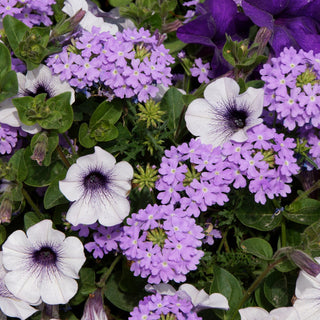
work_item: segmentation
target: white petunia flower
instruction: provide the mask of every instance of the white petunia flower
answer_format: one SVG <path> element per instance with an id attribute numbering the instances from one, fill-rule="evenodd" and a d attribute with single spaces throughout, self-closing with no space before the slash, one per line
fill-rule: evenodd
<path id="1" fill-rule="evenodd" d="M 300 320 L 318 320 L 320 317 L 320 274 L 316 277 L 311 275 L 304 271 L 300 271 L 296 284 L 295 293 L 297 299 L 294 304 L 294 308 L 296 309 L 300 316 Z M 320 257 L 314 259 L 320 264 Z"/>
<path id="2" fill-rule="evenodd" d="M 247 136 L 246 131 L 250 128 L 261 123 L 262 119 L 259 118 L 263 109 L 263 101 L 264 93 L 263 89 L 248 88 L 246 92 L 239 94 L 240 89 L 236 81 L 230 78 L 221 78 L 208 85 L 204 91 L 204 98 L 196 99 L 189 104 L 185 116 L 186 125 L 189 131 L 194 135 L 200 138 L 201 142 L 207 144 L 211 144 L 215 147 L 221 145 L 227 141 L 232 140 L 238 142 L 243 142 L 247 140 Z"/>
<path id="3" fill-rule="evenodd" d="M 70 104 L 73 104 L 75 100 L 75 96 L 74 89 L 66 82 L 61 81 L 58 75 L 53 75 L 50 69 L 44 65 L 40 65 L 36 69 L 29 71 L 24 75 L 21 73 L 17 73 L 18 83 L 19 87 L 17 96 L 13 97 L 14 98 L 26 96 L 35 96 L 41 93 L 47 93 L 47 98 L 50 98 L 65 92 L 71 92 Z M 15 107 L 12 103 L 12 97 L 2 102 L 0 108 L 0 116 L 1 122 L 9 125 L 13 127 L 21 127 L 26 132 L 33 134 L 41 131 L 41 127 L 36 124 L 32 126 L 28 126 L 22 123 L 19 118 L 17 109 Z"/>
<path id="4" fill-rule="evenodd" d="M 118 26 L 115 24 L 108 23 L 104 21 L 102 17 L 97 17 L 89 11 L 89 7 L 86 0 L 65 0 L 63 9 L 61 10 L 71 17 L 75 15 L 80 9 L 84 10 L 86 13 L 80 22 L 80 26 L 84 29 L 90 32 L 93 26 L 100 28 L 100 32 L 110 32 L 110 34 L 115 35 L 118 31 Z"/>
<path id="5" fill-rule="evenodd" d="M 249 308 L 240 309 L 239 312 L 241 316 L 241 320 L 301 320 L 299 317 L 298 313 L 296 311 L 293 307 L 283 307 L 271 310 L 271 312 L 270 313 L 264 309 L 259 307 L 247 307 Z"/>
<path id="6" fill-rule="evenodd" d="M 6 286 L 16 297 L 32 304 L 36 304 L 42 301 L 50 305 L 61 304 L 65 304 L 76 294 L 78 287 L 76 280 L 79 271 L 85 261 L 84 249 L 81 242 L 78 238 L 70 236 L 66 238 L 64 233 L 52 228 L 52 221 L 48 220 L 44 220 L 29 228 L 26 234 L 21 230 L 16 231 L 11 234 L 3 245 L 3 265 L 8 271 L 4 279 Z"/>
<path id="7" fill-rule="evenodd" d="M 206 309 L 211 308 L 217 308 L 227 310 L 229 309 L 228 301 L 225 296 L 219 293 L 215 293 L 208 295 L 203 289 L 199 290 L 194 287 L 193 285 L 189 284 L 182 284 L 176 292 L 173 286 L 163 283 L 159 283 L 161 284 L 157 284 L 151 285 L 149 284 L 145 286 L 145 290 L 149 292 L 158 293 L 162 295 L 174 295 L 177 293 L 181 298 L 191 300 L 194 307 L 193 309 L 195 313 L 196 312 Z"/>
<path id="8" fill-rule="evenodd" d="M 111 226 L 119 224 L 128 216 L 130 209 L 127 193 L 131 190 L 131 181 L 133 177 L 133 167 L 127 162 L 123 161 L 116 163 L 115 159 L 111 154 L 96 146 L 94 154 L 84 156 L 77 159 L 76 163 L 71 166 L 68 171 L 65 179 L 59 182 L 59 186 L 60 190 L 69 201 L 74 201 L 67 213 L 66 220 L 74 225 L 83 224 L 93 224 L 98 220 L 100 224 L 107 226 Z"/>
<path id="9" fill-rule="evenodd" d="M 3 266 L 2 261 L 2 252 L 0 252 L 0 308 L 3 313 L 10 317 L 15 317 L 21 319 L 26 319 L 39 310 L 32 307 L 26 302 L 16 298 L 7 288 L 4 281 L 4 278 L 7 273 Z"/>

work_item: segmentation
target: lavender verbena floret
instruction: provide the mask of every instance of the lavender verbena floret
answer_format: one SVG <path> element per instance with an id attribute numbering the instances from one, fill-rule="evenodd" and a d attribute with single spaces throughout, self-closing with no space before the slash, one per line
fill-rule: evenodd
<path id="1" fill-rule="evenodd" d="M 289 184 L 292 180 L 292 176 L 299 172 L 299 167 L 296 163 L 297 161 L 294 155 L 295 141 L 291 138 L 285 138 L 283 134 L 278 134 L 275 129 L 271 129 L 264 125 L 260 124 L 248 130 L 248 138 L 246 142 L 241 143 L 230 141 L 219 147 L 214 148 L 210 145 L 201 144 L 201 141 L 192 139 L 189 144 L 185 143 L 177 147 L 172 147 L 166 151 L 159 169 L 160 177 L 156 184 L 156 188 L 159 192 L 157 196 L 162 204 L 179 204 L 189 216 L 199 217 L 199 213 L 207 210 L 208 206 L 217 205 L 223 206 L 228 200 L 228 194 L 232 187 L 236 189 L 248 187 L 250 192 L 254 194 L 256 202 L 264 204 L 267 197 L 272 199 L 276 196 L 287 196 L 291 191 Z"/>
<path id="2" fill-rule="evenodd" d="M 34 27 L 32 26 L 43 24 L 46 26 L 51 26 L 52 22 L 50 18 L 54 13 L 51 6 L 57 2 L 54 0 L 1 0 L 0 3 L 0 16 L 2 19 L 7 15 L 13 16 L 15 18 L 21 21 L 29 27 Z"/>
<path id="3" fill-rule="evenodd" d="M 147 319 L 156 320 L 161 319 L 194 320 L 198 320 L 203 319 L 197 315 L 193 309 L 193 305 L 190 299 L 185 299 L 181 297 L 177 294 L 173 295 L 162 295 L 159 293 L 157 293 L 146 297 L 140 301 L 138 306 L 133 309 L 130 314 L 129 320 L 136 320 Z"/>
<path id="4" fill-rule="evenodd" d="M 93 242 L 85 244 L 86 251 L 93 252 L 93 258 L 103 258 L 103 256 L 113 251 L 115 252 L 119 251 L 119 243 L 123 233 L 123 228 L 122 224 L 114 226 L 109 227 L 99 226 L 96 228 L 97 232 L 93 232 Z"/>
<path id="5" fill-rule="evenodd" d="M 304 127 L 311 123 L 315 128 L 320 128 L 320 88 L 319 84 L 320 76 L 320 69 L 319 54 L 314 54 L 313 51 L 306 52 L 301 49 L 298 53 L 293 47 L 283 49 L 279 57 L 272 58 L 270 63 L 264 65 L 260 72 L 262 81 L 265 81 L 265 100 L 264 104 L 270 112 L 275 111 L 278 120 L 287 128 L 291 131 L 299 127 Z"/>
<path id="6" fill-rule="evenodd" d="M 16 145 L 18 141 L 18 133 L 19 129 L 5 124 L 0 124 L 0 154 L 10 154 Z"/>
<path id="7" fill-rule="evenodd" d="M 187 213 L 181 208 L 176 209 L 171 205 L 148 205 L 145 209 L 141 209 L 138 213 L 134 213 L 127 221 L 128 226 L 124 226 L 124 231 L 120 241 L 120 247 L 128 260 L 132 261 L 131 269 L 136 277 L 139 275 L 144 278 L 148 278 L 148 283 L 155 283 L 166 282 L 173 280 L 176 282 L 182 282 L 186 280 L 186 275 L 190 270 L 195 270 L 200 259 L 203 255 L 203 251 L 198 248 L 202 245 L 201 239 L 205 236 L 201 227 L 196 224 L 194 219 L 187 216 Z"/>
<path id="8" fill-rule="evenodd" d="M 69 82 L 71 86 L 81 89 L 91 90 L 95 87 L 99 87 L 99 92 L 105 94 L 107 90 L 113 97 L 125 98 L 136 97 L 138 101 L 144 102 L 151 98 L 155 97 L 159 90 L 156 85 L 161 84 L 165 86 L 170 86 L 172 75 L 170 66 L 174 61 L 169 52 L 163 45 L 158 43 L 156 36 L 151 36 L 149 31 L 142 29 L 124 30 L 113 36 L 108 32 L 100 32 L 99 28 L 93 27 L 91 32 L 83 30 L 81 35 L 75 39 L 75 47 L 64 47 L 60 54 L 50 56 L 47 60 L 47 65 L 51 68 L 53 72 L 60 75 L 61 80 L 65 80 Z"/>

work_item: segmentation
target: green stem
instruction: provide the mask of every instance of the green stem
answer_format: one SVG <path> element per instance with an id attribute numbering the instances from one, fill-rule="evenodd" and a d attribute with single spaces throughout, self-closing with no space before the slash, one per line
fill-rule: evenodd
<path id="1" fill-rule="evenodd" d="M 225 247 L 227 252 L 230 252 L 229 246 L 225 244 L 227 237 L 228 231 L 230 230 L 226 230 L 223 234 L 222 239 L 216 252 L 219 253 L 221 250 L 224 245 Z"/>
<path id="2" fill-rule="evenodd" d="M 28 193 L 23 187 L 22 189 L 22 193 L 24 197 L 28 203 L 32 208 L 33 210 L 39 218 L 39 219 L 43 220 L 45 218 L 43 214 L 41 212 L 38 207 L 32 199 Z"/>
<path id="3" fill-rule="evenodd" d="M 238 313 L 238 311 L 249 298 L 251 295 L 257 288 L 270 271 L 278 264 L 282 262 L 287 259 L 288 259 L 287 256 L 284 256 L 282 257 L 270 264 L 268 266 L 259 276 L 253 283 L 245 293 L 243 297 L 239 303 L 237 308 L 233 314 L 232 315 L 230 319 L 231 320 L 235 319 L 235 318 Z"/>
<path id="4" fill-rule="evenodd" d="M 286 223 L 285 219 L 282 219 L 281 226 L 281 247 L 286 247 Z"/>
<path id="5" fill-rule="evenodd" d="M 320 188 L 320 180 L 319 180 L 307 190 L 305 191 L 301 194 L 294 200 L 293 199 L 292 205 L 295 201 L 296 202 L 302 199 L 307 197 L 313 192 L 319 188 Z"/>
<path id="6" fill-rule="evenodd" d="M 71 166 L 68 160 L 65 156 L 65 155 L 62 150 L 60 146 L 58 145 L 56 149 L 62 161 L 67 168 L 69 168 Z"/>
<path id="7" fill-rule="evenodd" d="M 99 288 L 103 288 L 104 287 L 107 280 L 111 274 L 117 264 L 120 260 L 122 256 L 120 255 L 118 255 L 114 260 L 108 269 L 102 276 L 97 284 L 97 285 Z"/>

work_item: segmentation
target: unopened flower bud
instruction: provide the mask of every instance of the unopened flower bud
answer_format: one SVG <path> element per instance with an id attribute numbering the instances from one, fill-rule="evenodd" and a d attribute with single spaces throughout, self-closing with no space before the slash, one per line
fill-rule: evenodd
<path id="1" fill-rule="evenodd" d="M 39 135 L 33 150 L 33 155 L 32 153 L 31 159 L 37 161 L 38 165 L 40 165 L 41 166 L 44 159 L 45 158 L 48 146 L 48 138 L 45 132 L 44 132 Z"/>
<path id="2" fill-rule="evenodd" d="M 60 36 L 71 32 L 74 31 L 81 21 L 86 13 L 86 11 L 81 9 L 75 14 L 75 15 L 67 19 L 63 20 L 62 20 L 56 25 L 52 31 L 51 35 L 51 39 L 56 38 Z"/>
<path id="3" fill-rule="evenodd" d="M 83 315 L 82 316 L 81 320 L 108 320 L 106 313 L 104 309 L 103 302 L 102 293 L 100 289 L 97 289 L 94 293 L 89 295 L 89 297 L 86 302 Z"/>
<path id="4" fill-rule="evenodd" d="M 306 272 L 310 275 L 314 277 L 316 277 L 320 272 L 320 265 L 314 261 L 311 257 L 302 251 L 298 250 L 295 250 L 289 254 L 290 259 L 302 270 Z"/>
<path id="5" fill-rule="evenodd" d="M 8 223 L 11 221 L 12 209 L 12 201 L 9 199 L 5 197 L 2 201 L 0 207 L 0 223 Z"/>

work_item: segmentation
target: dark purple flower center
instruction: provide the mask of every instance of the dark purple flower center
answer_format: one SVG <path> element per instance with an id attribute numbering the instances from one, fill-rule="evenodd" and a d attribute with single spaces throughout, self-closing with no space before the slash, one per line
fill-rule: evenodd
<path id="1" fill-rule="evenodd" d="M 248 117 L 248 113 L 246 110 L 242 109 L 238 110 L 233 106 L 228 109 L 227 110 L 225 117 L 228 122 L 229 127 L 233 129 L 234 130 L 236 130 L 244 128 L 246 125 L 246 121 Z"/>
<path id="2" fill-rule="evenodd" d="M 38 264 L 40 264 L 44 266 L 54 265 L 57 260 L 57 255 L 55 251 L 50 247 L 49 246 L 45 246 L 40 249 L 34 252 L 32 257 L 34 262 Z"/>
<path id="3" fill-rule="evenodd" d="M 25 94 L 23 95 L 28 96 L 34 97 L 37 95 L 44 93 L 48 94 L 47 95 L 46 99 L 48 99 L 54 96 L 53 91 L 52 93 L 52 88 L 47 84 L 43 82 L 38 82 L 35 87 L 32 91 L 28 89 L 25 90 Z"/>
<path id="4" fill-rule="evenodd" d="M 96 170 L 91 172 L 87 175 L 84 178 L 83 183 L 86 190 L 95 190 L 103 188 L 107 185 L 108 181 L 108 177 Z"/>

